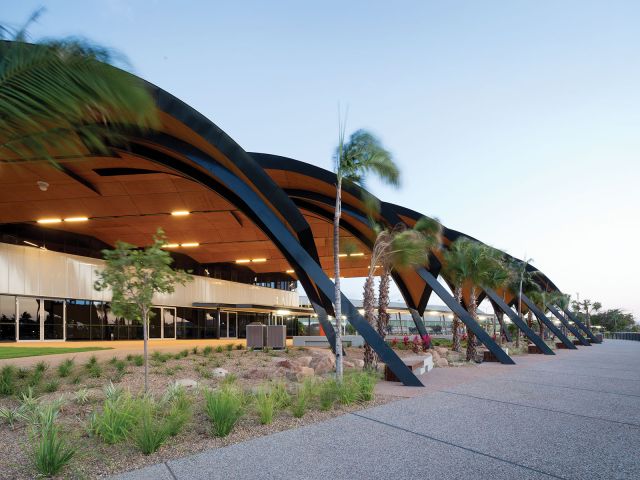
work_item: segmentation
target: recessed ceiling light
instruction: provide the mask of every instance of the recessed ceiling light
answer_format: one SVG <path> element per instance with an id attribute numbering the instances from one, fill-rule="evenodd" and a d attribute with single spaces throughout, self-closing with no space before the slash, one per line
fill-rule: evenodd
<path id="1" fill-rule="evenodd" d="M 342 253 L 338 254 L 338 257 L 345 257 L 348 255 L 345 253 Z"/>
<path id="2" fill-rule="evenodd" d="M 265 258 L 257 258 L 255 259 L 251 259 L 252 263 L 263 263 L 267 261 L 267 259 Z"/>
<path id="3" fill-rule="evenodd" d="M 166 244 L 165 243 L 164 248 L 176 248 L 180 247 L 180 244 L 176 243 L 172 243 L 168 244 Z"/>
<path id="4" fill-rule="evenodd" d="M 49 224 L 60 223 L 63 221 L 59 218 L 49 218 L 47 219 L 43 219 L 37 220 L 37 223 L 42 224 Z"/>
<path id="5" fill-rule="evenodd" d="M 36 247 L 38 247 L 38 245 L 29 241 L 23 240 L 24 243 L 31 246 Z"/>
<path id="6" fill-rule="evenodd" d="M 66 222 L 83 222 L 88 221 L 88 217 L 70 217 L 63 220 Z"/>
<path id="7" fill-rule="evenodd" d="M 355 257 L 364 256 L 364 253 L 363 252 L 359 252 L 357 253 L 352 253 L 348 256 Z"/>
<path id="8" fill-rule="evenodd" d="M 250 263 L 252 261 L 249 259 L 239 259 L 234 262 L 238 264 Z"/>
<path id="9" fill-rule="evenodd" d="M 171 212 L 171 215 L 176 216 L 185 216 L 190 214 L 190 212 L 185 210 L 177 210 Z"/>
<path id="10" fill-rule="evenodd" d="M 293 269 L 290 269 L 286 270 L 286 273 L 294 273 L 294 270 Z"/>
<path id="11" fill-rule="evenodd" d="M 188 242 L 186 243 L 182 243 L 181 246 L 184 247 L 196 247 L 200 245 L 198 242 Z"/>

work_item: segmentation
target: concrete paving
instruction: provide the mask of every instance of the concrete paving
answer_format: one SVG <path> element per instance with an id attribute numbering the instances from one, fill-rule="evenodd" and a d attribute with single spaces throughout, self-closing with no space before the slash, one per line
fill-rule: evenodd
<path id="1" fill-rule="evenodd" d="M 521 359 L 517 367 L 483 365 L 477 368 L 478 374 L 456 373 L 465 381 L 445 382 L 441 376 L 458 369 L 437 369 L 423 378 L 427 383 L 431 374 L 437 387 L 424 389 L 424 394 L 382 406 L 335 418 L 329 421 L 264 437 L 153 466 L 116 477 L 123 480 L 144 479 L 226 479 L 230 478 L 313 479 L 431 478 L 436 479 L 527 479 L 550 478 L 573 479 L 640 479 L 640 370 L 640 342 L 608 340 L 603 344 L 560 352 L 554 357 L 531 356 Z"/>

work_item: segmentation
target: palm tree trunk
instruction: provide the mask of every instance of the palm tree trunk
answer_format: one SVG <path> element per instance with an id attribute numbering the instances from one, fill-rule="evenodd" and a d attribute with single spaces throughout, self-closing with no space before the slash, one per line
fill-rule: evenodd
<path id="1" fill-rule="evenodd" d="M 368 323 L 373 326 L 375 319 L 375 313 L 374 306 L 375 300 L 374 295 L 374 281 L 373 270 L 370 269 L 370 271 L 365 282 L 363 300 L 364 316 Z M 371 369 L 377 366 L 374 352 L 371 346 L 367 343 L 365 343 L 364 350 L 364 369 Z"/>
<path id="2" fill-rule="evenodd" d="M 475 361 L 476 355 L 476 339 L 475 335 L 467 325 L 467 338 L 466 361 Z M 477 321 L 477 310 L 475 288 L 472 287 L 471 290 L 470 299 L 468 309 L 468 311 L 472 318 Z"/>
<path id="3" fill-rule="evenodd" d="M 454 315 L 452 323 L 452 350 L 460 353 L 460 340 L 458 332 L 459 327 L 460 323 L 459 317 L 455 313 Z M 456 287 L 455 292 L 456 301 L 461 305 L 462 295 L 462 286 Z"/>
<path id="4" fill-rule="evenodd" d="M 538 319 L 539 331 L 539 335 L 543 340 L 544 338 L 544 325 L 542 321 Z"/>
<path id="5" fill-rule="evenodd" d="M 533 327 L 533 322 L 532 313 L 529 309 L 529 311 L 527 314 L 527 323 L 530 329 L 531 328 Z"/>
<path id="6" fill-rule="evenodd" d="M 338 174 L 337 181 L 336 200 L 334 218 L 334 260 L 335 282 L 334 305 L 336 325 L 335 340 L 336 370 L 336 378 L 341 383 L 343 376 L 343 366 L 342 323 L 340 277 L 339 240 L 339 228 L 341 213 L 341 193 L 342 177 Z"/>
<path id="7" fill-rule="evenodd" d="M 142 309 L 143 323 L 143 345 L 144 367 L 144 390 L 146 394 L 148 391 L 148 334 L 149 314 L 147 309 Z"/>
<path id="8" fill-rule="evenodd" d="M 390 302 L 389 296 L 390 284 L 390 269 L 386 264 L 385 266 L 380 280 L 379 291 L 379 301 L 378 308 L 377 331 L 384 339 L 389 321 L 388 307 Z"/>
<path id="9" fill-rule="evenodd" d="M 504 330 L 505 332 L 504 316 L 504 312 L 500 311 L 495 312 L 495 315 L 497 319 L 501 329 L 500 334 L 500 344 L 502 345 L 505 337 Z"/>

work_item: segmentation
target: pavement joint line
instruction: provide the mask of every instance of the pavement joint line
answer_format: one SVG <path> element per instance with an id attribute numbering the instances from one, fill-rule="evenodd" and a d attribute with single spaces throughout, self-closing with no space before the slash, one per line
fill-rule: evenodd
<path id="1" fill-rule="evenodd" d="M 591 392 L 608 394 L 624 396 L 634 397 L 638 398 L 640 395 L 636 394 L 621 393 L 609 391 L 604 391 L 600 390 L 577 387 L 536 382 L 532 382 L 523 380 L 512 379 L 508 379 L 494 379 L 497 381 L 506 381 L 527 384 L 545 386 L 574 390 L 587 391 Z"/>
<path id="2" fill-rule="evenodd" d="M 574 367 L 586 367 L 584 368 L 603 370 L 620 372 L 635 373 L 637 374 L 639 372 L 636 370 L 631 370 L 615 368 L 611 368 L 594 366 L 582 363 L 568 363 L 563 366 Z"/>
<path id="3" fill-rule="evenodd" d="M 550 373 L 558 375 L 558 373 L 564 374 L 572 376 L 577 376 L 593 378 L 603 378 L 613 380 L 617 380 L 627 382 L 640 382 L 640 379 L 623 379 L 615 377 L 598 375 L 584 374 L 577 373 L 564 371 L 559 372 L 552 370 L 542 369 L 538 369 L 530 368 L 529 371 L 539 372 Z"/>
<path id="4" fill-rule="evenodd" d="M 586 415 L 559 410 L 512 402 L 467 394 L 443 390 L 437 390 L 442 393 L 466 397 L 493 402 L 522 407 L 562 414 L 595 420 L 629 426 L 635 428 L 640 428 L 640 424 L 625 422 Z"/>
<path id="5" fill-rule="evenodd" d="M 168 463 L 168 461 L 165 461 L 163 462 L 165 466 L 169 472 L 171 476 L 174 480 L 178 480 L 176 476 L 171 468 Z"/>
<path id="6" fill-rule="evenodd" d="M 350 415 L 365 419 L 382 425 L 431 440 L 440 443 L 460 449 L 468 452 L 486 457 L 524 469 L 558 479 L 563 480 L 567 480 L 566 477 L 562 477 L 548 472 L 531 467 L 503 458 L 451 442 L 434 437 L 386 422 L 357 413 L 351 412 Z"/>

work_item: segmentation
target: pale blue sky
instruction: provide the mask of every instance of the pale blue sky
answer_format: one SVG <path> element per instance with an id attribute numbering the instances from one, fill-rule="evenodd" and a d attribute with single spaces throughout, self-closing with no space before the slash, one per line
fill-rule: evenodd
<path id="1" fill-rule="evenodd" d="M 640 135 L 640 2 L 615 0 L 449 1 L 228 1 L 3 1 L 0 21 L 19 24 L 39 5 L 48 10 L 31 30 L 33 36 L 81 35 L 125 53 L 136 73 L 181 98 L 214 121 L 247 150 L 281 154 L 329 168 L 337 133 L 337 104 L 349 105 L 349 129 L 364 127 L 377 132 L 396 157 L 404 175 L 402 188 L 395 191 L 372 182 L 369 187 L 380 197 L 440 218 L 444 223 L 522 258 L 525 253 L 565 292 L 601 301 L 606 308 L 621 307 L 640 315 L 637 244 L 640 233 Z M 359 283 L 348 281 L 347 294 L 360 296 Z"/>

